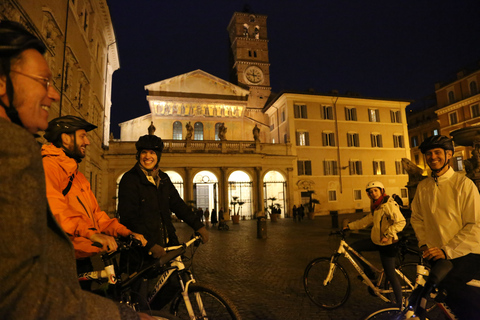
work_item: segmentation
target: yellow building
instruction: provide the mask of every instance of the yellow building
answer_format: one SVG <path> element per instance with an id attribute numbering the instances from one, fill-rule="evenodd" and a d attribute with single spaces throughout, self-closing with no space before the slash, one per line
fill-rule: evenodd
<path id="1" fill-rule="evenodd" d="M 60 116 L 69 115 L 79 116 L 99 127 L 88 135 L 91 143 L 87 151 L 87 155 L 80 165 L 80 169 L 89 180 L 101 207 L 107 204 L 106 194 L 109 186 L 102 181 L 106 163 L 103 159 L 104 147 L 108 146 L 109 139 L 112 73 L 119 68 L 119 62 L 115 36 L 106 0 L 83 0 L 69 1 L 47 0 L 38 1 L 18 0 L 1 0 L 0 5 L 0 19 L 5 19 L 21 22 L 29 30 L 45 43 L 47 50 L 45 55 L 53 75 L 52 79 L 55 89 L 60 93 L 61 99 L 59 103 L 54 103 L 51 108 L 49 114 L 50 119 Z"/>

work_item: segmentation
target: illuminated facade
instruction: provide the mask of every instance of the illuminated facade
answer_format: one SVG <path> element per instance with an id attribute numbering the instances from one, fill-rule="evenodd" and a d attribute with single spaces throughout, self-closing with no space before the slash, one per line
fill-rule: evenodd
<path id="1" fill-rule="evenodd" d="M 92 188 L 98 199 L 101 207 L 107 204 L 106 196 L 108 187 L 103 181 L 106 163 L 103 159 L 104 146 L 108 146 L 109 139 L 112 73 L 119 68 L 118 54 L 114 32 L 106 0 L 84 0 L 68 1 L 46 0 L 38 1 L 16 0 L 1 0 L 0 5 L 0 19 L 5 19 L 21 22 L 30 31 L 45 43 L 47 49 L 45 56 L 53 75 L 52 80 L 53 85 L 60 94 L 61 98 L 60 102 L 52 104 L 49 115 L 50 119 L 60 116 L 69 115 L 79 116 L 99 127 L 88 135 L 92 144 L 87 148 L 87 155 L 80 165 L 80 169 L 90 181 Z"/>

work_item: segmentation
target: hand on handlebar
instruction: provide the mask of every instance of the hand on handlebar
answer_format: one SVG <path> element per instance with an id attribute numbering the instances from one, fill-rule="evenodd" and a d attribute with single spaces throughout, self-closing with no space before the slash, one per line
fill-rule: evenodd
<path id="1" fill-rule="evenodd" d="M 166 253 L 165 249 L 161 246 L 157 244 L 156 244 L 150 249 L 149 254 L 153 255 L 154 258 L 160 258 L 166 255 Z"/>
<path id="2" fill-rule="evenodd" d="M 195 232 L 198 233 L 199 233 L 202 239 L 202 243 L 206 244 L 208 242 L 209 238 L 209 234 L 206 228 L 207 227 L 202 227 Z"/>
<path id="3" fill-rule="evenodd" d="M 139 240 L 142 244 L 143 248 L 147 243 L 147 240 L 145 239 L 143 235 L 138 233 L 132 232 L 132 236 L 133 235 L 135 239 Z"/>
<path id="4" fill-rule="evenodd" d="M 116 239 L 112 237 L 104 234 L 98 233 L 90 235 L 90 239 L 91 241 L 99 243 L 102 245 L 100 252 L 112 252 L 116 250 L 117 250 L 117 244 Z"/>
<path id="5" fill-rule="evenodd" d="M 428 260 L 432 259 L 435 261 L 441 259 L 447 259 L 443 250 L 437 247 L 433 247 L 425 250 L 423 250 L 423 258 Z"/>

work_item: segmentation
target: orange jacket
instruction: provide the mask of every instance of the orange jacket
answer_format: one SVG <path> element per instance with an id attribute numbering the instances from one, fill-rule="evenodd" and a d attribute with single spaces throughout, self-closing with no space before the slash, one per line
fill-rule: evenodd
<path id="1" fill-rule="evenodd" d="M 110 218 L 105 212 L 100 210 L 99 206 L 88 181 L 82 173 L 78 171 L 78 164 L 74 159 L 67 157 L 63 150 L 52 145 L 44 145 L 42 148 L 43 164 L 45 172 L 47 195 L 48 201 L 52 212 L 57 220 L 64 230 L 69 236 L 74 246 L 76 259 L 83 258 L 95 255 L 101 250 L 92 245 L 92 241 L 88 238 L 95 233 L 103 233 L 114 237 L 130 235 L 131 231 L 121 224 L 115 219 Z M 65 196 L 61 193 L 67 186 L 70 178 L 74 173 L 74 178 L 69 192 Z"/>

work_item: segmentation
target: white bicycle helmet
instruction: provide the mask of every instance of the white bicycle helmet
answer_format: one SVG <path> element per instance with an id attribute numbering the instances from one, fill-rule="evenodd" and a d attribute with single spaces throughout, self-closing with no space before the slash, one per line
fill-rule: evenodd
<path id="1" fill-rule="evenodd" d="M 383 184 L 379 181 L 372 181 L 368 183 L 366 187 L 366 189 L 367 193 L 369 189 L 376 187 L 377 188 L 381 188 L 379 189 L 384 190 L 385 188 Z"/>

